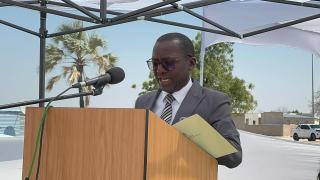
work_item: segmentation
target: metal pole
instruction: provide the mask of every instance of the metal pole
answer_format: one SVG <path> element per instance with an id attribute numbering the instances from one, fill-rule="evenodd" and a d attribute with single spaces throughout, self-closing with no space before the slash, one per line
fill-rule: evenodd
<path id="1" fill-rule="evenodd" d="M 161 7 L 169 4 L 172 3 L 179 1 L 180 0 L 165 0 L 167 1 L 163 1 L 159 3 L 153 4 L 149 6 L 136 10 L 126 13 L 123 14 L 110 19 L 111 21 L 112 22 L 113 22 L 125 19 L 129 17 L 130 17 L 147 12 Z"/>
<path id="2" fill-rule="evenodd" d="M 75 98 L 85 96 L 92 95 L 96 96 L 101 94 L 102 93 L 102 89 L 100 88 L 98 89 L 96 89 L 89 92 L 85 92 L 60 96 L 53 97 L 41 99 L 31 100 L 20 102 L 13 103 L 9 104 L 0 105 L 0 109 L 5 109 L 15 107 L 24 106 L 33 104 L 37 104 L 41 102 L 41 103 L 53 101 L 57 101 L 59 100 Z"/>
<path id="3" fill-rule="evenodd" d="M 33 35 L 40 36 L 40 34 L 31 30 L 30 30 L 26 28 L 21 27 L 11 23 L 5 21 L 0 19 L 0 24 L 4 24 L 5 25 L 21 31 L 28 33 Z"/>
<path id="4" fill-rule="evenodd" d="M 95 23 L 97 23 L 96 20 L 91 18 L 78 15 L 70 13 L 67 13 L 63 11 L 53 10 L 55 9 L 50 9 L 45 6 L 40 6 L 32 5 L 16 1 L 8 0 L 0 0 L 0 2 L 15 6 L 24 8 L 47 13 L 56 15 L 70 18 L 78 20 L 90 22 Z M 45 5 L 47 3 L 46 1 Z"/>
<path id="5" fill-rule="evenodd" d="M 313 53 L 312 56 L 312 114 L 314 118 L 315 113 L 314 104 L 314 77 L 313 62 Z"/>
<path id="6" fill-rule="evenodd" d="M 106 18 L 107 13 L 106 7 L 107 8 L 106 0 L 100 0 L 100 17 L 102 21 L 102 23 L 105 23 L 107 18 L 107 16 Z"/>
<path id="7" fill-rule="evenodd" d="M 100 18 L 86 9 L 81 6 L 80 6 L 77 4 L 69 0 L 62 0 L 62 1 L 71 6 L 71 7 L 76 9 L 88 16 L 96 20 L 97 24 L 99 22 L 101 22 Z"/>
<path id="8" fill-rule="evenodd" d="M 292 5 L 301 6 L 315 8 L 320 8 L 320 5 L 318 4 L 316 4 L 312 2 L 311 3 L 309 2 L 298 2 L 294 1 L 282 0 L 264 0 L 262 1 L 277 3 L 287 4 Z"/>
<path id="9" fill-rule="evenodd" d="M 243 37 L 239 34 L 213 21 L 205 17 L 204 16 L 204 12 L 202 16 L 198 14 L 183 6 L 176 3 L 172 3 L 172 5 L 178 9 L 179 9 L 205 22 L 222 30 L 228 33 L 229 33 L 234 36 L 240 38 L 242 38 Z M 203 26 L 204 28 L 204 25 Z"/>
<path id="10" fill-rule="evenodd" d="M 206 33 L 202 31 L 201 34 L 201 42 L 200 57 L 200 77 L 199 82 L 200 80 L 200 85 L 203 86 L 204 84 L 204 64 L 205 50 L 204 43 L 205 45 L 204 40 L 205 42 L 204 33 Z M 204 8 L 202 8 L 202 12 L 204 16 Z M 203 24 L 204 26 L 204 21 Z"/>
<path id="11" fill-rule="evenodd" d="M 21 1 L 22 3 L 29 4 L 37 4 L 40 2 L 36 1 Z M 2 3 L 0 3 L 0 7 L 13 6 L 8 4 Z"/>
<path id="12" fill-rule="evenodd" d="M 205 58 L 204 60 L 205 55 L 204 38 L 204 33 L 206 33 L 202 31 L 201 34 L 201 43 L 200 58 L 200 85 L 203 86 L 204 86 L 204 62 Z"/>
<path id="13" fill-rule="evenodd" d="M 45 55 L 46 37 L 47 32 L 46 27 L 46 21 L 47 13 L 45 12 L 40 12 L 40 27 L 39 31 L 40 35 L 40 50 L 39 75 L 39 99 L 44 99 L 45 97 L 45 70 L 44 66 L 45 62 Z M 46 8 L 46 0 L 42 0 L 41 3 L 41 7 Z M 44 103 L 40 101 L 39 106 L 40 107 L 44 107 Z"/>
<path id="14" fill-rule="evenodd" d="M 287 27 L 301 23 L 312 20 L 319 18 L 320 18 L 320 13 L 313 15 L 302 18 L 295 20 L 280 24 L 265 28 L 258 30 L 243 34 L 243 38 L 249 37 L 252 36 L 263 33 L 279 29 L 286 27 Z"/>

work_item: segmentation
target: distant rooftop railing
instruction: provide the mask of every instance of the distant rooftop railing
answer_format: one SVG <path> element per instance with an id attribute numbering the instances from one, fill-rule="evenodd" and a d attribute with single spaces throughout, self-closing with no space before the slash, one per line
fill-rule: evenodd
<path id="1" fill-rule="evenodd" d="M 24 127 L 25 117 L 23 113 L 18 111 L 0 111 L 0 134 L 5 134 L 6 127 L 7 129 L 6 133 L 7 132 L 12 132 L 7 130 L 12 128 L 8 128 L 9 126 L 13 127 L 13 129 L 16 137 L 17 136 L 23 136 L 24 134 Z"/>

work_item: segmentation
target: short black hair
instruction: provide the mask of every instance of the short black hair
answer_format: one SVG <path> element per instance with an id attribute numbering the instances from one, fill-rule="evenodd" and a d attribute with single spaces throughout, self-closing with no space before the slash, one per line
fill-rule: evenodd
<path id="1" fill-rule="evenodd" d="M 194 47 L 192 41 L 186 36 L 180 33 L 167 33 L 158 38 L 156 42 L 170 41 L 173 40 L 179 40 L 181 49 L 184 54 L 184 55 L 189 56 L 187 55 L 194 57 L 195 55 Z"/>

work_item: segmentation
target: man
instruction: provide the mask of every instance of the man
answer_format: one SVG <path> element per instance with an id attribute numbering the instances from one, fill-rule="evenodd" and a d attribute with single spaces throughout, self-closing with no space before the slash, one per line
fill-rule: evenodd
<path id="1" fill-rule="evenodd" d="M 217 158 L 219 164 L 224 165 L 230 168 L 234 168 L 240 164 L 242 160 L 242 152 L 240 142 L 239 134 L 235 127 L 233 120 L 231 118 L 230 102 L 227 96 L 220 92 L 201 87 L 197 81 L 190 79 L 191 72 L 196 65 L 196 61 L 192 41 L 184 35 L 179 33 L 171 33 L 161 36 L 156 42 L 153 49 L 152 58 L 147 61 L 149 67 L 153 72 L 159 84 L 160 88 L 159 90 L 150 92 L 138 98 L 135 105 L 136 108 L 141 108 L 150 109 L 163 119 L 170 124 L 174 124 L 179 121 L 182 117 L 187 117 L 197 113 L 204 119 L 224 137 L 236 148 L 239 152 L 228 155 L 223 157 Z"/>

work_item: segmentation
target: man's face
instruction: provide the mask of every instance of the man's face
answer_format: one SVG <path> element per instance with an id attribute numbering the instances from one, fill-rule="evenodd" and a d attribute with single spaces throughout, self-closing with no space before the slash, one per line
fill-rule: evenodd
<path id="1" fill-rule="evenodd" d="M 177 40 L 172 40 L 168 41 L 164 41 L 156 43 L 153 50 L 152 61 L 154 66 L 153 71 L 156 78 L 159 84 L 161 89 L 169 93 L 172 93 L 178 91 L 182 88 L 188 83 L 190 71 L 194 68 L 195 64 L 195 59 L 192 57 L 183 54 L 179 45 L 180 42 Z"/>

